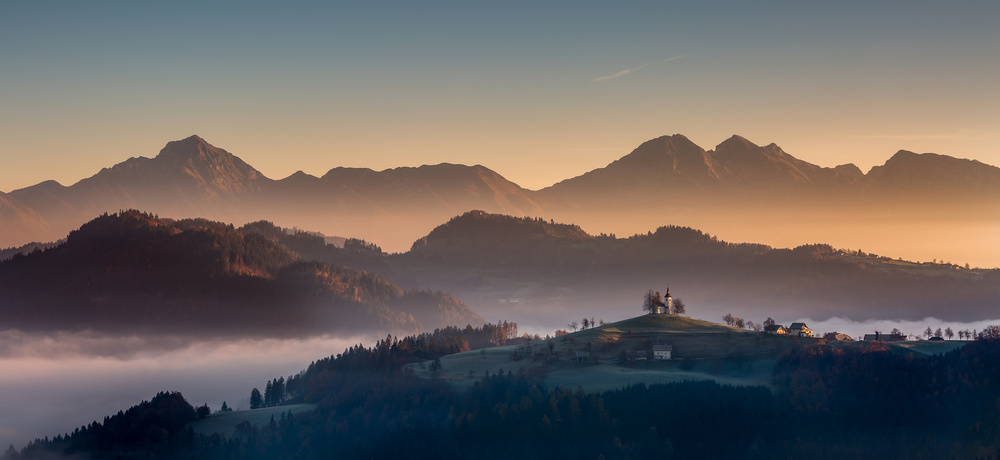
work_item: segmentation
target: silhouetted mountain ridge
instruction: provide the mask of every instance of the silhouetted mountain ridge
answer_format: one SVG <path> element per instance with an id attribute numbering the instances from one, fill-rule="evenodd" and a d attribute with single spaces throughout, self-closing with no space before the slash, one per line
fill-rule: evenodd
<path id="1" fill-rule="evenodd" d="M 945 196 L 964 195 L 968 196 L 987 194 L 984 198 L 995 199 L 1000 192 L 1000 168 L 973 160 L 952 158 L 948 156 L 930 153 L 919 154 L 901 149 L 883 165 L 873 167 L 866 177 L 870 186 L 892 195 L 917 193 L 923 196 Z"/>
<path id="2" fill-rule="evenodd" d="M 638 307 L 641 294 L 653 287 L 663 290 L 669 285 L 691 305 L 699 304 L 698 318 L 720 317 L 728 310 L 751 312 L 767 311 L 769 316 L 819 319 L 834 316 L 856 319 L 895 317 L 917 320 L 930 317 L 972 320 L 981 317 L 981 306 L 999 302 L 1000 270 L 973 270 L 946 263 L 917 263 L 856 251 L 840 250 L 826 244 L 813 244 L 787 249 L 747 243 L 734 244 L 689 227 L 662 226 L 653 231 L 623 238 L 612 235 L 591 236 L 572 225 L 472 211 L 443 224 L 415 243 L 410 252 L 385 257 L 387 276 L 415 286 L 432 286 L 452 292 L 484 315 L 511 316 L 508 310 L 527 309 L 519 314 L 552 317 L 581 315 L 619 317 Z M 516 305 L 500 302 L 509 298 L 521 299 Z"/>
<path id="3" fill-rule="evenodd" d="M 860 222 L 883 214 L 888 205 L 895 217 L 912 220 L 921 219 L 928 204 L 937 205 L 943 220 L 1000 219 L 1000 169 L 982 163 L 931 154 L 899 153 L 866 175 L 852 164 L 824 168 L 799 159 L 772 143 L 761 147 L 736 134 L 707 152 L 679 133 L 646 141 L 627 155 L 605 166 L 537 191 L 526 190 L 482 165 L 468 166 L 448 163 L 382 170 L 335 167 L 320 177 L 298 172 L 280 180 L 269 179 L 244 161 L 196 136 L 168 143 L 154 158 L 134 157 L 67 187 L 50 180 L 0 197 L 0 247 L 61 238 L 96 214 L 134 208 L 171 216 L 197 215 L 216 220 L 241 223 L 265 219 L 284 226 L 302 226 L 345 237 L 362 237 L 399 252 L 446 219 L 473 210 L 524 217 L 533 216 L 572 222 L 596 232 L 630 233 L 674 221 L 712 230 L 724 219 L 735 220 L 748 230 L 765 228 L 777 220 L 794 220 L 780 225 L 787 227 L 810 221 L 817 226 L 802 231 L 820 233 L 834 222 Z M 886 232 L 868 230 L 867 236 Z"/>
<path id="4" fill-rule="evenodd" d="M 0 289 L 5 299 L 0 327 L 56 329 L 139 330 L 154 332 L 215 332 L 227 334 L 276 334 L 325 333 L 339 331 L 409 331 L 482 321 L 476 314 L 446 293 L 405 290 L 374 274 L 303 259 L 259 231 L 251 231 L 204 219 L 171 220 L 136 211 L 128 211 L 96 218 L 71 233 L 63 245 L 0 262 Z"/>

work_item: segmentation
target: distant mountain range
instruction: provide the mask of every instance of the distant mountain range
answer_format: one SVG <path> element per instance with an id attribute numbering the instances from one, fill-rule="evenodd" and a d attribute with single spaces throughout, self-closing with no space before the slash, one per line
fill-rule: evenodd
<path id="1" fill-rule="evenodd" d="M 265 219 L 284 226 L 296 225 L 334 235 L 365 238 L 399 252 L 449 217 L 474 209 L 517 216 L 535 216 L 579 224 L 593 232 L 630 234 L 672 222 L 709 229 L 736 222 L 747 228 L 761 228 L 791 219 L 827 228 L 832 223 L 868 219 L 889 214 L 899 217 L 926 217 L 932 205 L 936 220 L 1000 219 L 1000 168 L 974 161 L 901 151 L 866 174 L 852 164 L 824 168 L 795 158 L 776 145 L 759 146 L 736 135 L 707 152 L 680 134 L 649 140 L 629 154 L 606 166 L 535 192 L 523 188 L 485 167 L 445 164 L 378 170 L 336 167 L 320 178 L 299 172 L 280 180 L 270 179 L 234 155 L 195 136 L 169 143 L 153 158 L 131 158 L 68 187 L 49 181 L 0 195 L 0 247 L 17 246 L 33 241 L 55 241 L 98 214 L 134 208 L 165 216 L 200 216 L 221 221 L 242 223 Z M 749 242 L 756 234 L 738 235 Z M 821 231 L 812 240 L 823 240 Z"/>
<path id="2" fill-rule="evenodd" d="M 933 154 L 919 154 L 900 150 L 883 165 L 874 167 L 867 175 L 851 163 L 828 169 L 797 159 L 774 144 L 759 146 L 742 137 L 734 135 L 710 151 L 706 151 L 681 135 L 665 136 L 645 142 L 631 153 L 607 166 L 561 182 L 537 192 L 544 202 L 555 198 L 579 205 L 579 197 L 617 202 L 623 198 L 645 202 L 662 200 L 664 196 L 715 199 L 721 196 L 738 201 L 742 198 L 760 196 L 789 198 L 792 194 L 812 199 L 835 192 L 835 199 L 842 201 L 850 197 L 860 197 L 867 200 L 911 195 L 916 192 L 920 197 L 974 197 L 993 198 L 1000 197 L 1000 168 L 974 161 Z"/>

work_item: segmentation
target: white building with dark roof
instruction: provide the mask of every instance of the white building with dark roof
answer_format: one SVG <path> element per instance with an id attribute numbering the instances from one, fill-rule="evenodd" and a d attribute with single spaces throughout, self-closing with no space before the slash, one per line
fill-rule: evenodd
<path id="1" fill-rule="evenodd" d="M 672 345 L 653 345 L 653 359 L 658 360 L 668 360 L 672 359 Z"/>
<path id="2" fill-rule="evenodd" d="M 800 322 L 796 322 L 791 324 L 788 329 L 788 334 L 800 337 L 812 337 L 813 331 L 806 326 L 805 323 Z"/>

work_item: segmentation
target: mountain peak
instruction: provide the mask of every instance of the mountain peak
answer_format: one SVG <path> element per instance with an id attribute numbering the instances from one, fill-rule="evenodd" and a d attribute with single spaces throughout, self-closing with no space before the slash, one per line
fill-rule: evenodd
<path id="1" fill-rule="evenodd" d="M 162 159 L 185 160 L 195 158 L 199 158 L 203 159 L 212 156 L 223 156 L 232 155 L 224 150 L 215 147 L 197 135 L 193 135 L 181 140 L 168 142 L 155 158 Z"/>
<path id="2" fill-rule="evenodd" d="M 963 159 L 932 153 L 917 153 L 906 150 L 899 150 L 887 161 L 884 166 L 893 166 L 899 168 L 924 167 L 929 167 L 934 168 L 949 165 L 961 165 L 961 167 L 967 167 L 977 164 L 981 165 L 983 164 L 973 160 Z"/>
<path id="3" fill-rule="evenodd" d="M 221 194 L 230 195 L 259 189 L 260 180 L 267 180 L 256 170 L 231 153 L 212 145 L 195 134 L 184 139 L 170 142 L 152 159 L 144 157 L 133 158 L 106 169 L 78 184 L 88 188 L 98 184 L 102 187 L 125 187 L 115 193 L 121 194 L 126 190 L 137 191 L 166 186 L 173 193 L 180 189 L 196 195 L 200 201 L 206 197 L 217 197 Z"/>
<path id="4" fill-rule="evenodd" d="M 715 150 L 718 152 L 749 151 L 761 148 L 760 147 L 747 139 L 741 136 L 735 134 L 718 145 Z"/>
<path id="5" fill-rule="evenodd" d="M 914 190 L 939 195 L 947 191 L 962 190 L 983 197 L 982 193 L 995 193 L 1000 187 L 1000 168 L 984 164 L 978 161 L 931 153 L 916 153 L 905 150 L 900 150 L 882 165 L 873 167 L 867 176 L 869 183 L 880 188 L 909 193 Z"/>

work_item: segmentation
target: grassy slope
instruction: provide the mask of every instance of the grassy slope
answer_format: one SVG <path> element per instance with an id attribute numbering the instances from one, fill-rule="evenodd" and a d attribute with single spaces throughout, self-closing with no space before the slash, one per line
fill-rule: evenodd
<path id="1" fill-rule="evenodd" d="M 290 412 L 294 414 L 313 410 L 316 406 L 312 404 L 296 404 L 258 409 L 215 413 L 203 419 L 194 421 L 190 425 L 196 433 L 208 435 L 216 433 L 230 437 L 235 434 L 236 426 L 245 421 L 258 426 L 267 426 L 272 416 L 277 421 L 281 419 L 281 414 Z"/>
<path id="2" fill-rule="evenodd" d="M 959 340 L 937 341 L 920 340 L 920 341 L 893 342 L 892 345 L 916 353 L 926 355 L 944 354 L 964 346 L 969 341 Z"/>
<path id="3" fill-rule="evenodd" d="M 531 343 L 532 355 L 515 361 L 511 356 L 516 350 L 525 351 L 524 346 L 507 346 L 450 355 L 441 358 L 442 368 L 436 375 L 430 373 L 430 362 L 409 366 L 421 377 L 446 379 L 457 385 L 468 385 L 480 378 L 486 370 L 492 373 L 544 366 L 547 370 L 545 384 L 572 388 L 581 387 L 589 391 L 603 391 L 639 383 L 652 384 L 691 380 L 714 380 L 724 384 L 743 385 L 768 385 L 775 360 L 782 351 L 790 347 L 813 340 L 749 332 L 705 321 L 679 316 L 652 316 L 646 315 L 558 337 L 552 340 L 553 346 L 551 354 L 547 341 Z M 645 361 L 621 364 L 618 358 L 622 351 L 647 349 L 656 344 L 672 345 L 674 361 Z M 585 350 L 588 343 L 591 350 L 591 363 L 575 363 L 575 352 Z M 690 357 L 686 367 L 681 361 Z"/>

